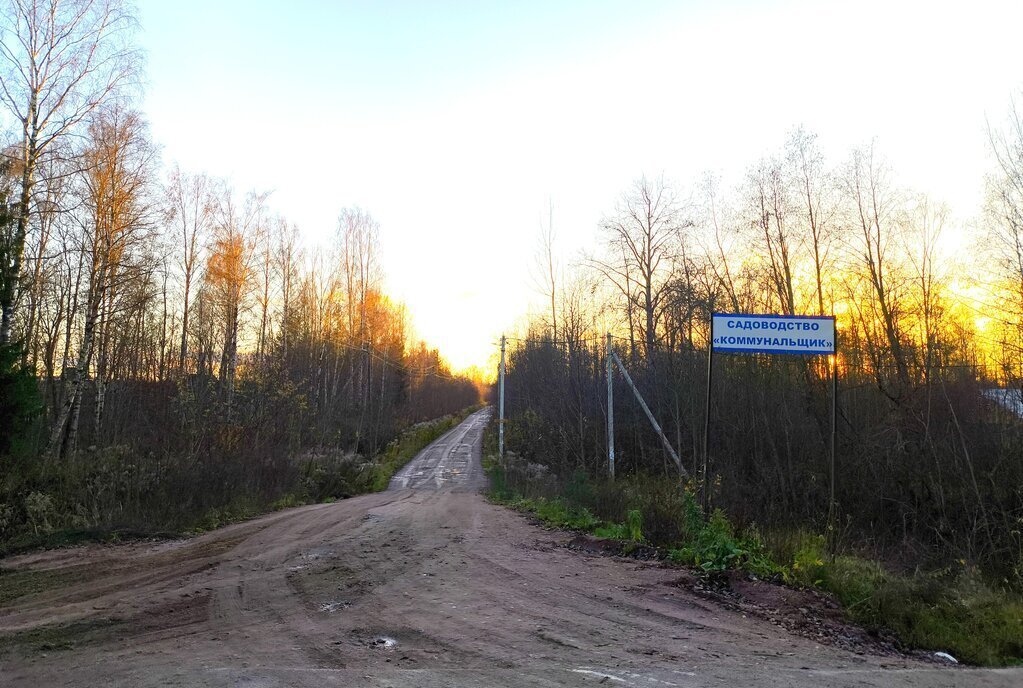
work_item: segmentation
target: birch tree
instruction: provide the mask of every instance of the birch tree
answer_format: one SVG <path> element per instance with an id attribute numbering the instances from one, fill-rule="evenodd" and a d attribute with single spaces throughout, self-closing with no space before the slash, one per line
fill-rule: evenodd
<path id="1" fill-rule="evenodd" d="M 206 265 L 205 281 L 214 306 L 219 313 L 222 329 L 222 344 L 219 374 L 229 414 L 232 408 L 238 359 L 239 335 L 243 306 L 251 284 L 256 229 L 264 222 L 266 194 L 250 193 L 242 207 L 238 207 L 231 192 L 224 191 Z"/>
<path id="2" fill-rule="evenodd" d="M 87 378 L 101 324 L 101 317 L 109 317 L 113 311 L 112 301 L 121 288 L 138 277 L 138 273 L 130 268 L 130 261 L 145 239 L 145 231 L 151 224 L 153 206 L 150 192 L 156 160 L 156 150 L 149 139 L 144 122 L 138 114 L 116 106 L 98 112 L 89 126 L 89 142 L 83 158 L 86 169 L 81 179 L 82 211 L 82 246 L 87 272 L 87 287 L 82 338 L 70 388 L 51 432 L 48 454 L 58 454 L 63 445 L 70 453 L 75 451 L 84 383 Z M 105 369 L 97 375 L 97 404 L 102 408 Z"/>
<path id="3" fill-rule="evenodd" d="M 181 314 L 181 334 L 178 365 L 180 371 L 184 372 L 188 354 L 188 341 L 190 310 L 192 303 L 192 292 L 202 261 L 202 253 L 214 223 L 216 207 L 215 186 L 212 180 L 204 174 L 190 175 L 182 172 L 176 165 L 171 171 L 165 191 L 167 206 L 168 220 L 179 243 L 178 264 L 181 274 L 182 299 Z"/>
<path id="4" fill-rule="evenodd" d="M 0 345 L 10 341 L 16 300 L 16 286 L 21 274 L 24 251 L 33 204 L 33 193 L 41 160 L 58 142 L 72 132 L 106 101 L 117 94 L 134 77 L 138 58 L 129 42 L 135 21 L 129 6 L 121 0 L 7 0 L 0 17 L 0 63 L 7 67 L 0 80 L 0 101 L 16 120 L 21 131 L 19 150 L 20 180 L 15 229 L 9 249 L 0 268 L 5 274 L 0 292 Z"/>
<path id="5" fill-rule="evenodd" d="M 294 299 L 295 285 L 298 280 L 299 247 L 298 227 L 279 216 L 273 230 L 273 265 L 280 288 L 281 300 L 281 358 L 286 361 L 288 357 L 292 309 Z"/>

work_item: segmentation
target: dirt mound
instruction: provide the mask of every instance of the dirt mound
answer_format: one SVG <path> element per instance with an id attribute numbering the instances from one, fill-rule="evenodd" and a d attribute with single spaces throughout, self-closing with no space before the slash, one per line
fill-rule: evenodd
<path id="1" fill-rule="evenodd" d="M 882 630 L 863 628 L 848 621 L 840 604 L 831 596 L 816 590 L 793 588 L 779 582 L 764 580 L 737 570 L 710 574 L 680 568 L 680 575 L 671 585 L 694 593 L 732 611 L 764 620 L 787 632 L 818 642 L 857 653 L 903 658 L 932 659 L 928 653 L 903 651 L 892 634 Z M 565 548 L 596 556 L 624 557 L 646 561 L 666 559 L 665 553 L 654 547 L 579 534 L 564 544 Z M 679 568 L 665 562 L 666 568 Z"/>
<path id="2" fill-rule="evenodd" d="M 927 658 L 927 653 L 904 652 L 890 633 L 862 627 L 851 623 L 846 619 L 842 606 L 831 596 L 816 590 L 794 588 L 777 582 L 767 581 L 739 571 L 731 571 L 711 578 L 686 574 L 677 580 L 676 585 L 692 591 L 726 608 L 767 621 L 790 633 L 856 653 L 905 658 Z"/>
<path id="3" fill-rule="evenodd" d="M 572 549 L 594 555 L 607 556 L 618 556 L 641 560 L 654 560 L 664 558 L 658 549 L 650 546 L 624 541 L 595 537 L 585 534 L 579 534 L 565 545 L 568 549 Z"/>

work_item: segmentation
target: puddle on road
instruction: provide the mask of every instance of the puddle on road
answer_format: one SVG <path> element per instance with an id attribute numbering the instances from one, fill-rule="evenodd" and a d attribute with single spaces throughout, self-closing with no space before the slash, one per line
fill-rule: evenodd
<path id="1" fill-rule="evenodd" d="M 605 672 L 588 669 L 572 669 L 571 672 L 581 674 L 588 675 L 600 678 L 602 683 L 608 681 L 608 680 L 621 683 L 626 683 L 626 680 L 622 678 Z"/>
<path id="2" fill-rule="evenodd" d="M 600 683 L 612 682 L 630 685 L 638 685 L 632 681 L 644 685 L 679 687 L 678 683 L 662 679 L 646 674 L 617 669 L 615 674 L 609 672 L 612 670 L 596 667 L 581 667 L 568 670 L 574 673 L 601 678 Z M 675 670 L 673 674 L 691 677 L 697 676 L 694 672 L 685 672 Z"/>
<path id="3" fill-rule="evenodd" d="M 320 547 L 298 553 L 297 557 L 302 563 L 293 564 L 287 567 L 288 573 L 292 574 L 297 573 L 312 566 L 317 564 L 322 560 L 334 559 L 337 555 L 335 550 L 324 547 Z"/>
<path id="4" fill-rule="evenodd" d="M 342 600 L 330 601 L 322 603 L 319 608 L 319 612 L 332 613 L 349 608 L 352 604 L 350 602 Z"/>

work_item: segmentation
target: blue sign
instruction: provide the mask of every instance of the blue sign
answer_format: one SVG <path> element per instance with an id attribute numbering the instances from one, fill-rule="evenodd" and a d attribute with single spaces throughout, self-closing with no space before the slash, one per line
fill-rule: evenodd
<path id="1" fill-rule="evenodd" d="M 797 316 L 775 315 L 725 314 L 714 313 L 712 317 L 712 350 L 718 352 L 783 354 L 806 355 L 833 355 L 835 351 L 835 316 Z"/>

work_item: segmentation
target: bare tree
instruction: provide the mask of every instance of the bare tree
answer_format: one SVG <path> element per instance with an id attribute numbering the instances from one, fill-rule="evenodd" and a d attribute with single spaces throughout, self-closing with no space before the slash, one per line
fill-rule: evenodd
<path id="1" fill-rule="evenodd" d="M 704 222 L 710 234 L 709 240 L 714 246 L 703 246 L 703 252 L 708 258 L 706 265 L 713 275 L 715 281 L 724 291 L 730 308 L 735 312 L 743 311 L 739 300 L 734 270 L 730 263 L 730 257 L 734 252 L 731 243 L 726 246 L 726 233 L 722 224 L 722 212 L 719 199 L 718 179 L 712 174 L 707 173 L 701 182 L 700 187 L 704 208 Z"/>
<path id="2" fill-rule="evenodd" d="M 549 202 L 546 223 L 541 219 L 538 251 L 534 259 L 535 263 L 536 280 L 549 304 L 552 330 L 552 339 L 557 340 L 558 334 L 557 311 L 556 307 L 559 278 L 559 268 L 555 254 L 554 244 L 556 239 L 556 234 L 553 223 L 553 202 Z"/>
<path id="3" fill-rule="evenodd" d="M 129 6 L 120 0 L 7 0 L 0 37 L 0 56 L 8 68 L 0 82 L 0 101 L 20 123 L 22 136 L 20 148 L 21 182 L 17 210 L 17 223 L 8 260 L 0 269 L 9 274 L 2 282 L 0 332 L 0 344 L 10 342 L 16 298 L 15 286 L 21 273 L 24 249 L 33 202 L 33 191 L 41 158 L 63 137 L 73 130 L 134 75 L 138 60 L 135 51 L 126 43 L 135 22 Z"/>
<path id="4" fill-rule="evenodd" d="M 180 263 L 183 297 L 181 317 L 181 336 L 178 365 L 180 371 L 184 372 L 188 354 L 188 336 L 192 288 L 202 261 L 201 255 L 214 223 L 216 207 L 215 184 L 205 174 L 187 175 L 176 165 L 171 171 L 165 191 L 167 206 L 168 220 L 175 228 L 175 233 L 180 241 Z"/>
<path id="5" fill-rule="evenodd" d="M 362 343 L 367 339 L 366 305 L 369 292 L 377 286 L 379 275 L 378 256 L 379 226 L 370 214 L 358 208 L 347 208 L 341 211 L 338 221 L 338 237 L 341 254 L 341 274 L 345 284 L 345 292 L 348 296 L 347 311 L 348 333 Z"/>
<path id="6" fill-rule="evenodd" d="M 938 244 L 948 217 L 948 209 L 942 204 L 934 204 L 925 196 L 920 196 L 912 210 L 911 225 L 902 235 L 907 243 L 906 252 L 912 269 L 919 333 L 919 348 L 922 353 L 919 363 L 926 384 L 930 384 L 932 371 L 938 361 L 942 329 L 944 277 L 939 264 Z"/>
<path id="7" fill-rule="evenodd" d="M 1003 128 L 988 127 L 990 145 L 996 164 L 996 172 L 987 178 L 985 208 L 986 230 L 983 237 L 983 250 L 991 255 L 997 268 L 994 283 L 987 285 L 999 304 L 1000 316 L 1007 329 L 1006 336 L 1015 341 L 1009 346 L 1023 354 L 1023 239 L 1023 116 L 1013 99 Z M 1023 375 L 1022 363 L 1017 374 Z"/>
<path id="8" fill-rule="evenodd" d="M 794 285 L 795 255 L 796 242 L 790 226 L 791 205 L 781 163 L 778 159 L 769 158 L 762 161 L 748 173 L 748 224 L 752 232 L 752 242 L 757 255 L 765 260 L 772 292 L 777 298 L 783 313 L 794 314 L 796 309 Z"/>
<path id="9" fill-rule="evenodd" d="M 892 361 L 901 389 L 891 396 L 895 400 L 909 386 L 909 373 L 903 345 L 903 335 L 899 320 L 902 306 L 900 297 L 902 282 L 895 257 L 899 202 L 896 193 L 888 179 L 888 169 L 876 155 L 873 144 L 868 148 L 855 150 L 847 167 L 844 183 L 849 209 L 849 223 L 852 228 L 852 256 L 868 283 L 871 300 L 868 304 L 854 303 L 861 311 L 864 325 L 868 327 L 876 320 L 882 329 L 886 352 Z M 875 367 L 880 380 L 883 368 L 879 363 L 882 349 L 878 348 Z"/>
<path id="10" fill-rule="evenodd" d="M 824 167 L 824 158 L 818 147 L 816 135 L 800 127 L 792 132 L 786 145 L 786 159 L 794 213 L 801 223 L 802 242 L 806 245 L 813 273 L 818 315 L 827 314 L 824 302 L 824 274 L 828 271 L 832 236 L 830 221 L 834 211 L 829 202 L 828 194 L 830 181 Z"/>
<path id="11" fill-rule="evenodd" d="M 298 228 L 282 217 L 278 217 L 273 229 L 273 266 L 280 286 L 281 296 L 281 357 L 286 360 L 288 356 L 289 334 L 291 327 L 291 312 L 298 272 L 299 251 L 298 242 Z"/>
<path id="12" fill-rule="evenodd" d="M 26 246 L 27 261 L 24 270 L 27 274 L 23 278 L 28 282 L 27 293 L 28 311 L 24 320 L 24 339 L 23 364 L 27 364 L 31 370 L 36 370 L 39 349 L 38 330 L 46 325 L 40 322 L 42 302 L 47 280 L 51 272 L 51 241 L 55 228 L 65 209 L 62 205 L 65 196 L 68 177 L 65 173 L 68 166 L 57 160 L 57 155 L 43 161 L 43 188 L 36 205 L 37 229 L 30 249 Z"/>
<path id="13" fill-rule="evenodd" d="M 677 251 L 682 241 L 682 233 L 694 223 L 685 217 L 676 192 L 662 177 L 651 183 L 644 176 L 621 198 L 613 215 L 604 219 L 600 225 L 605 233 L 610 256 L 622 257 L 618 260 L 590 259 L 591 264 L 613 283 L 629 303 L 638 299 L 643 317 L 641 332 L 644 343 L 644 354 L 649 361 L 655 348 L 660 304 L 676 268 Z"/>

